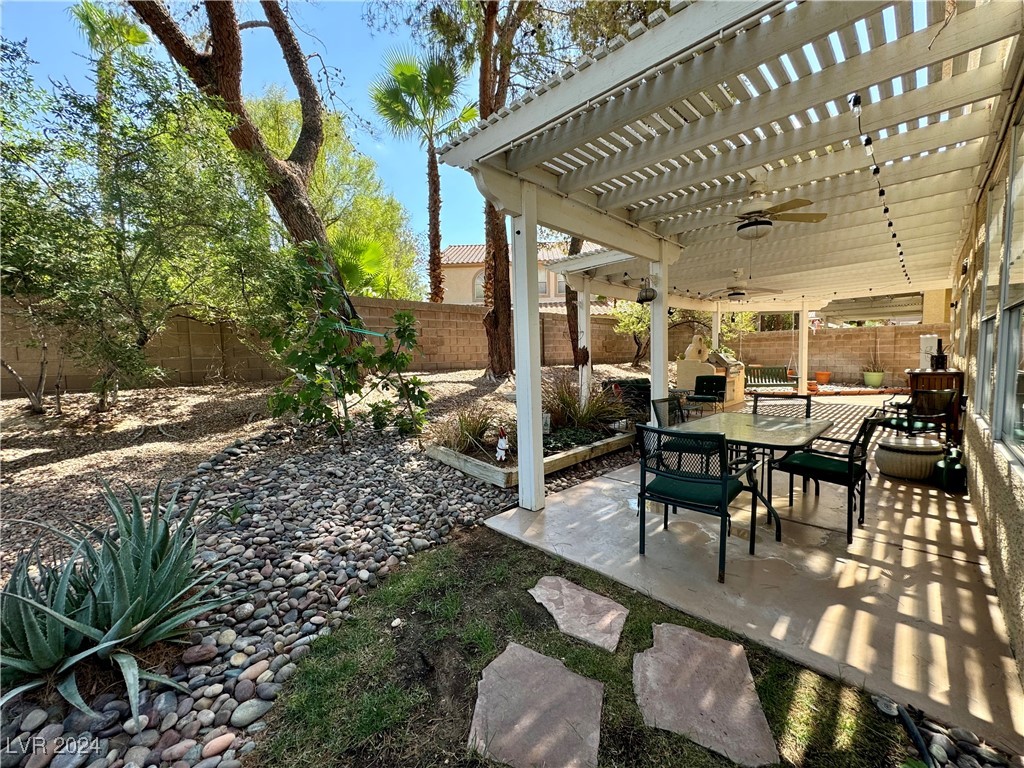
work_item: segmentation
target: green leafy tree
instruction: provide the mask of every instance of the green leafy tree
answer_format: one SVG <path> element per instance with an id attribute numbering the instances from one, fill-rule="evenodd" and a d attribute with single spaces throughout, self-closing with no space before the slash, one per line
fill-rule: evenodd
<path id="1" fill-rule="evenodd" d="M 399 138 L 418 137 L 422 146 L 427 149 L 428 223 L 430 302 L 442 302 L 444 293 L 441 263 L 441 243 L 440 224 L 441 198 L 437 151 L 437 143 L 456 135 L 476 118 L 477 112 L 473 105 L 458 105 L 461 76 L 453 58 L 434 49 L 421 59 L 408 52 L 393 51 L 385 58 L 385 72 L 369 88 L 377 115 L 381 116 L 394 136 Z"/>
<path id="2" fill-rule="evenodd" d="M 425 406 L 429 398 L 418 377 L 406 375 L 417 343 L 414 317 L 408 312 L 399 312 L 394 315 L 395 329 L 383 334 L 368 331 L 357 321 L 353 327 L 338 318 L 338 309 L 344 297 L 336 280 L 331 257 L 312 243 L 305 247 L 310 250 L 300 262 L 301 284 L 292 299 L 290 314 L 273 335 L 273 349 L 291 373 L 270 397 L 271 412 L 276 416 L 291 412 L 306 424 L 325 426 L 339 435 L 352 428 L 348 398 L 354 395 L 356 404 L 376 390 L 394 394 L 398 401 L 375 405 L 371 409 L 375 425 L 379 428 L 392 420 L 403 434 L 419 434 L 425 422 Z M 380 349 L 372 342 L 379 339 Z"/>
<path id="3" fill-rule="evenodd" d="M 144 349 L 174 313 L 189 309 L 207 317 L 226 313 L 214 300 L 238 265 L 270 251 L 266 212 L 250 205 L 260 183 L 239 170 L 239 159 L 224 137 L 229 115 L 212 107 L 200 93 L 178 91 L 173 73 L 140 56 L 121 61 L 104 103 L 61 83 L 41 113 L 21 116 L 23 125 L 4 146 L 3 165 L 5 225 L 4 294 L 33 297 L 40 321 L 60 328 L 71 353 L 97 373 L 98 407 L 106 410 L 116 398 L 118 382 L 141 380 L 155 373 L 145 361 Z M 109 141 L 110 155 L 96 150 Z"/>
<path id="4" fill-rule="evenodd" d="M 324 144 L 312 168 L 309 183 L 310 199 L 324 221 L 330 246 L 333 251 L 346 287 L 353 293 L 403 299 L 419 299 L 422 295 L 421 278 L 416 268 L 417 244 L 410 227 L 408 215 L 401 203 L 386 191 L 372 159 L 358 152 L 347 133 L 342 115 L 329 113 L 324 116 Z M 297 142 L 302 125 L 301 104 L 296 100 L 288 100 L 280 88 L 272 87 L 260 98 L 252 101 L 248 108 L 251 117 L 275 153 L 283 154 Z M 359 261 L 358 283 L 349 283 L 350 276 L 344 269 L 354 261 Z M 368 252 L 366 258 L 354 259 L 354 254 Z"/>
<path id="5" fill-rule="evenodd" d="M 613 308 L 611 313 L 616 320 L 615 332 L 631 336 L 635 346 L 634 358 L 631 362 L 633 367 L 639 367 L 649 353 L 650 339 L 651 309 L 650 305 L 623 301 L 619 301 Z M 668 312 L 668 329 L 684 326 L 689 326 L 695 333 L 710 334 L 712 326 L 711 313 L 671 308 Z M 721 339 L 727 341 L 756 330 L 756 313 L 744 312 L 722 314 Z"/>

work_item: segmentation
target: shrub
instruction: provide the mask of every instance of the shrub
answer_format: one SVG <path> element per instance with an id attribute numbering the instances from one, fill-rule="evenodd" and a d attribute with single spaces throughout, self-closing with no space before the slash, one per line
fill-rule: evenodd
<path id="1" fill-rule="evenodd" d="M 629 411 L 622 399 L 611 391 L 593 387 L 585 404 L 580 404 L 579 389 L 573 372 L 558 372 L 552 380 L 546 381 L 542 384 L 542 408 L 551 415 L 552 428 L 573 427 L 589 429 L 599 429 L 615 421 L 625 418 Z"/>
<path id="2" fill-rule="evenodd" d="M 488 431 L 496 427 L 494 411 L 487 406 L 477 406 L 464 409 L 434 424 L 432 428 L 432 433 L 436 443 L 459 453 L 465 452 L 472 444 L 480 447 Z"/>
<path id="3" fill-rule="evenodd" d="M 230 559 L 202 572 L 195 564 L 196 542 L 192 520 L 199 500 L 198 496 L 175 524 L 171 519 L 176 509 L 176 493 L 162 512 L 156 487 L 148 520 L 138 496 L 130 490 L 130 512 L 105 485 L 103 494 L 116 526 L 98 536 L 98 545 L 92 546 L 98 532 L 84 532 L 78 537 L 50 529 L 73 546 L 70 558 L 55 567 L 42 562 L 38 541 L 18 557 L 11 579 L 0 594 L 0 645 L 0 677 L 6 690 L 0 705 L 19 694 L 54 681 L 58 692 L 78 709 L 91 712 L 78 691 L 74 670 L 81 662 L 95 659 L 116 664 L 125 681 L 133 716 L 138 717 L 140 678 L 182 688 L 170 679 L 141 670 L 131 651 L 185 634 L 192 619 L 231 600 L 215 595 Z"/>

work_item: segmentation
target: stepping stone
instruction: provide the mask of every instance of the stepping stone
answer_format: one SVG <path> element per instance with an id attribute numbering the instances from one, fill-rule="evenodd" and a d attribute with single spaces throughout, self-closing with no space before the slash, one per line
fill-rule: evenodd
<path id="1" fill-rule="evenodd" d="M 561 632 L 593 644 L 614 653 L 629 609 L 608 598 L 578 586 L 568 580 L 558 577 L 546 576 L 541 578 L 533 589 L 527 591 L 550 612 Z"/>
<path id="2" fill-rule="evenodd" d="M 597 768 L 603 684 L 573 673 L 561 662 L 511 642 L 504 652 L 483 670 L 467 746 L 483 755 L 516 768 L 533 768 L 540 766 L 567 768 Z"/>
<path id="3" fill-rule="evenodd" d="M 758 698 L 743 646 L 721 639 L 712 638 L 690 629 L 670 624 L 654 625 L 654 647 L 634 656 L 633 683 L 636 698 L 643 715 L 645 724 L 678 733 L 745 766 L 759 766 L 777 763 L 781 759 Z"/>

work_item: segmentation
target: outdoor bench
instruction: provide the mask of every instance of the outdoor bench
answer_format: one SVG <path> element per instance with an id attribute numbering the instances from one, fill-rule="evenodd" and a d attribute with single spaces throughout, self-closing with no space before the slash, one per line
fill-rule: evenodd
<path id="1" fill-rule="evenodd" d="M 792 387 L 792 382 L 788 377 L 787 367 L 782 366 L 768 366 L 764 367 L 746 367 L 745 372 L 745 388 L 770 387 Z"/>

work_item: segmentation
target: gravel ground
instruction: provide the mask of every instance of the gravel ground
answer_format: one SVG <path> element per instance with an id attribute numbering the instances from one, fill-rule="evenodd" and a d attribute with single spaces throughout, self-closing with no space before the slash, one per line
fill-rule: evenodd
<path id="1" fill-rule="evenodd" d="M 0 738 L 7 746 L 0 758 L 0 768 L 49 765 L 59 768 L 142 768 L 149 765 L 176 768 L 236 768 L 266 725 L 265 716 L 311 641 L 346 619 L 349 603 L 420 551 L 446 542 L 455 526 L 473 526 L 515 503 L 515 493 L 495 488 L 426 457 L 415 440 L 359 427 L 350 446 L 319 432 L 269 419 L 265 405 L 270 386 L 241 385 L 126 391 L 115 413 L 92 414 L 90 395 L 67 396 L 64 417 L 27 415 L 20 400 L 0 403 L 3 426 L 3 566 L 9 567 L 20 545 L 36 537 L 37 523 L 104 522 L 98 481 L 115 479 L 148 493 L 159 480 L 185 504 L 199 497 L 198 559 L 211 564 L 229 561 L 224 610 L 197 622 L 183 656 L 162 670 L 187 687 L 190 693 L 144 689 L 140 719 L 132 719 L 121 689 L 82 691 L 101 716 L 94 720 L 55 701 L 40 707 L 17 701 L 5 710 Z M 510 386 L 486 382 L 479 370 L 422 376 L 433 397 L 429 415 L 433 419 L 480 401 L 511 413 L 514 407 L 500 394 Z M 628 450 L 548 476 L 548 490 L 557 490 L 634 461 Z M 598 366 L 598 377 L 637 374 L 615 366 Z M 245 511 L 236 525 L 218 512 L 236 507 Z"/>

